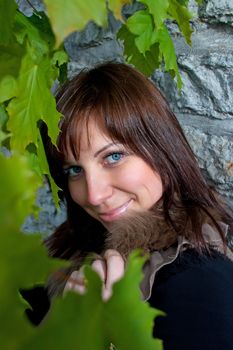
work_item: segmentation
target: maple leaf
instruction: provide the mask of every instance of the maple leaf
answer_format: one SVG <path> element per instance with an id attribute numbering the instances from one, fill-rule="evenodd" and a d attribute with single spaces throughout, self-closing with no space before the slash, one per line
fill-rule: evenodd
<path id="1" fill-rule="evenodd" d="M 9 104 L 7 110 L 10 116 L 8 124 L 9 131 L 12 131 L 11 145 L 12 149 L 16 149 L 23 154 L 25 149 L 30 143 L 34 143 L 38 148 L 38 138 L 39 130 L 36 123 L 40 120 L 44 120 L 48 126 L 49 135 L 54 143 L 56 143 L 56 139 L 59 132 L 58 123 L 60 119 L 60 113 L 58 113 L 56 109 L 55 100 L 50 91 L 51 86 L 50 85 L 51 77 L 54 73 L 51 67 L 50 60 L 46 57 L 38 63 L 33 60 L 31 51 L 29 47 L 27 54 L 23 58 L 19 78 L 17 81 L 16 96 Z"/>
<path id="2" fill-rule="evenodd" d="M 113 286 L 113 295 L 109 301 L 103 301 L 101 295 L 102 283 L 98 275 L 89 267 L 85 267 L 85 274 L 88 282 L 86 295 L 80 295 L 71 291 L 67 293 L 65 297 L 56 300 L 49 316 L 38 331 L 37 337 L 34 337 L 27 345 L 28 349 L 33 346 L 33 350 L 37 350 L 47 347 L 59 350 L 74 348 L 85 350 L 108 350 L 113 343 L 116 349 L 127 350 L 130 348 L 137 350 L 158 350 L 162 349 L 162 345 L 160 341 L 152 337 L 152 330 L 155 317 L 162 314 L 160 311 L 152 308 L 145 302 L 140 299 L 140 295 L 139 284 L 142 277 L 142 266 L 144 262 L 144 258 L 140 257 L 135 253 L 130 258 L 124 277 Z"/>
<path id="3" fill-rule="evenodd" d="M 11 349 L 24 350 L 26 341 L 35 335 L 35 331 L 24 315 L 25 304 L 23 304 L 19 296 L 19 288 L 27 288 L 31 287 L 35 284 L 45 283 L 49 275 L 56 269 L 64 266 L 64 262 L 58 261 L 55 259 L 49 259 L 45 250 L 41 243 L 41 235 L 26 235 L 19 232 L 21 226 L 26 216 L 32 210 L 35 200 L 35 194 L 40 184 L 39 178 L 31 170 L 26 157 L 20 155 L 14 154 L 7 158 L 0 153 L 0 168 L 4 170 L 0 172 L 0 220 L 1 224 L 0 237 L 0 301 L 1 347 L 5 350 L 13 350 Z"/>
<path id="4" fill-rule="evenodd" d="M 64 0 L 44 0 L 50 20 L 52 24 L 53 30 L 56 37 L 57 45 L 58 47 L 61 43 L 70 33 L 84 29 L 87 23 L 92 20 L 96 22 L 99 26 L 105 26 L 107 23 L 107 10 L 105 1 L 101 0 L 69 0 L 64 4 Z"/>

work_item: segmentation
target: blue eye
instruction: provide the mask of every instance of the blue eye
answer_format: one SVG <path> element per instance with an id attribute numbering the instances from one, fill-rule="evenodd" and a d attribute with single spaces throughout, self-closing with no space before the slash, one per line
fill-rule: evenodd
<path id="1" fill-rule="evenodd" d="M 81 171 L 82 173 L 82 168 L 79 166 L 71 166 L 68 168 L 64 169 L 64 173 L 70 177 L 74 177 L 80 175 Z"/>
<path id="2" fill-rule="evenodd" d="M 123 153 L 121 152 L 116 152 L 112 153 L 105 157 L 105 161 L 106 160 L 108 164 L 112 164 L 116 163 L 122 159 L 123 155 Z"/>

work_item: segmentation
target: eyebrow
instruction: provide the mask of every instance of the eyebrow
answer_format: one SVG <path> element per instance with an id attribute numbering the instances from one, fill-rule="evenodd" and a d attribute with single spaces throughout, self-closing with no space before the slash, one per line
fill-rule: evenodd
<path id="1" fill-rule="evenodd" d="M 100 149 L 94 154 L 94 158 L 95 158 L 101 153 L 107 149 L 113 146 L 117 145 L 117 143 L 111 143 L 106 145 Z"/>
<path id="2" fill-rule="evenodd" d="M 119 143 L 113 143 L 115 142 L 111 143 L 110 143 L 106 145 L 100 149 L 94 154 L 94 158 L 95 158 L 101 153 L 107 149 L 113 146 L 119 145 Z M 75 164 L 73 162 L 65 161 L 63 165 L 63 167 L 71 166 Z"/>

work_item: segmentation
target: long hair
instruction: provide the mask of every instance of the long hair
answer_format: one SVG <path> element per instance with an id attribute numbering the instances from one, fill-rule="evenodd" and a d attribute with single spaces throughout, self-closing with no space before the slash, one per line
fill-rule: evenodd
<path id="1" fill-rule="evenodd" d="M 70 259 L 78 251 L 84 255 L 90 251 L 100 252 L 103 248 L 106 235 L 104 227 L 98 222 L 87 214 L 71 199 L 67 185 L 67 180 L 62 171 L 62 164 L 69 148 L 77 160 L 79 153 L 78 141 L 84 126 L 88 126 L 89 119 L 95 118 L 98 124 L 109 137 L 116 141 L 121 143 L 131 150 L 160 174 L 163 187 L 163 196 L 154 208 L 176 235 L 183 235 L 190 239 L 198 249 L 206 248 L 202 232 L 203 221 L 207 218 L 218 231 L 224 243 L 225 237 L 218 222 L 223 221 L 232 228 L 232 218 L 219 196 L 208 185 L 200 170 L 195 157 L 177 120 L 164 97 L 152 82 L 132 67 L 119 63 L 106 63 L 98 66 L 88 71 L 84 70 L 61 88 L 57 95 L 57 107 L 63 116 L 60 125 L 61 132 L 57 141 L 58 151 L 49 144 L 45 145 L 53 179 L 62 189 L 67 202 L 68 220 L 46 241 L 52 255 Z M 182 224 L 177 225 L 175 212 L 182 213 Z"/>

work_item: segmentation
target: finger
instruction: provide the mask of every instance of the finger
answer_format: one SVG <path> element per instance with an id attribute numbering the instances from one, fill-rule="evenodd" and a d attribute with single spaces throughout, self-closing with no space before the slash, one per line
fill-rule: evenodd
<path id="1" fill-rule="evenodd" d="M 63 294 L 70 290 L 72 290 L 80 294 L 84 294 L 86 290 L 85 281 L 85 279 L 82 268 L 80 270 L 72 272 L 65 286 Z"/>
<path id="2" fill-rule="evenodd" d="M 117 281 L 123 277 L 124 273 L 124 261 L 120 253 L 115 250 L 110 249 L 105 252 L 104 257 L 106 261 L 107 270 L 105 287 L 103 291 L 103 299 L 105 300 L 109 299 L 112 294 L 112 285 Z"/>
<path id="3" fill-rule="evenodd" d="M 96 259 L 92 264 L 92 269 L 96 272 L 97 272 L 103 282 L 105 283 L 106 279 L 106 264 L 104 260 Z"/>

